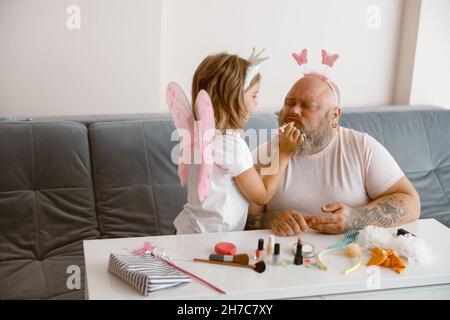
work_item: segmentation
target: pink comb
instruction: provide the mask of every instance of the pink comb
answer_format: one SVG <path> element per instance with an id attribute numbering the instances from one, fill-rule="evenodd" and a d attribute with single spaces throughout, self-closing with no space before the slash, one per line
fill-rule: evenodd
<path id="1" fill-rule="evenodd" d="M 322 49 L 322 64 L 326 65 L 330 67 L 333 67 L 334 64 L 339 57 L 339 55 L 338 54 L 330 55 L 332 56 L 328 55 L 328 54 L 326 50 Z"/>

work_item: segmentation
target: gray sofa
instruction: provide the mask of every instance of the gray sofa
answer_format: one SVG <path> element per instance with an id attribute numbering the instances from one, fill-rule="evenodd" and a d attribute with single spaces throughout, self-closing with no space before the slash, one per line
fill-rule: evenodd
<path id="1" fill-rule="evenodd" d="M 177 142 L 170 139 L 174 127 L 169 114 L 57 118 L 45 118 L 29 120 L 0 119 L 0 299 L 48 298 L 84 299 L 84 267 L 82 241 L 88 239 L 174 234 L 173 221 L 185 202 L 186 192 L 179 184 L 175 165 L 170 160 L 171 151 Z M 345 109 L 340 125 L 369 133 L 383 144 L 393 155 L 420 193 L 422 206 L 422 218 L 434 218 L 450 226 L 450 110 L 431 107 L 386 106 L 374 108 Z M 249 128 L 276 128 L 278 119 L 274 113 L 256 113 L 248 124 Z M 69 289 L 67 283 L 72 265 L 81 267 L 81 288 Z"/>

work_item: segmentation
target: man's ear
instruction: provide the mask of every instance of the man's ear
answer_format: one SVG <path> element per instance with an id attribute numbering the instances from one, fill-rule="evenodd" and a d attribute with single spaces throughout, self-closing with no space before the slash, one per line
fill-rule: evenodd
<path id="1" fill-rule="evenodd" d="M 341 115 L 341 111 L 342 112 L 340 107 L 339 106 L 335 106 L 337 107 L 334 107 L 334 111 L 330 114 L 330 120 L 337 121 L 339 121 Z"/>

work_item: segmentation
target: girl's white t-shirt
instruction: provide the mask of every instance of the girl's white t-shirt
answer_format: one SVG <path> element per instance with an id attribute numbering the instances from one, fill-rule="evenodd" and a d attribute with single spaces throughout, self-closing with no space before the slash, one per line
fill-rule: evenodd
<path id="1" fill-rule="evenodd" d="M 205 201 L 199 201 L 197 186 L 197 178 L 200 166 L 197 164 L 193 164 L 188 167 L 189 173 L 187 184 L 188 196 L 187 203 L 174 221 L 174 225 L 178 234 L 190 234 L 195 233 L 218 232 L 240 231 L 244 230 L 246 224 L 249 202 L 240 191 L 237 186 L 234 178 L 253 166 L 252 155 L 247 145 L 238 132 L 234 130 L 232 134 L 216 135 L 214 142 L 214 157 L 215 161 L 210 188 L 210 195 Z"/>

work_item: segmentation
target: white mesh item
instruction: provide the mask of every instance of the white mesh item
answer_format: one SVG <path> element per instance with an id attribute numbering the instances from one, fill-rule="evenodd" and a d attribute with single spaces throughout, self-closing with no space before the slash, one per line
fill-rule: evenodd
<path id="1" fill-rule="evenodd" d="M 408 234 L 400 236 L 397 236 L 387 229 L 373 226 L 368 226 L 360 231 L 356 241 L 364 251 L 375 247 L 384 248 L 391 248 L 399 255 L 407 259 L 409 263 L 416 264 L 423 266 L 430 265 L 433 260 L 433 255 L 431 247 L 422 238 Z"/>
<path id="2" fill-rule="evenodd" d="M 425 241 L 421 238 L 416 237 L 410 234 L 404 235 L 396 238 L 397 252 L 401 255 L 407 257 L 409 261 L 417 263 L 419 265 L 424 265 L 422 266 L 430 265 L 433 261 L 433 256 L 431 248 Z"/>

